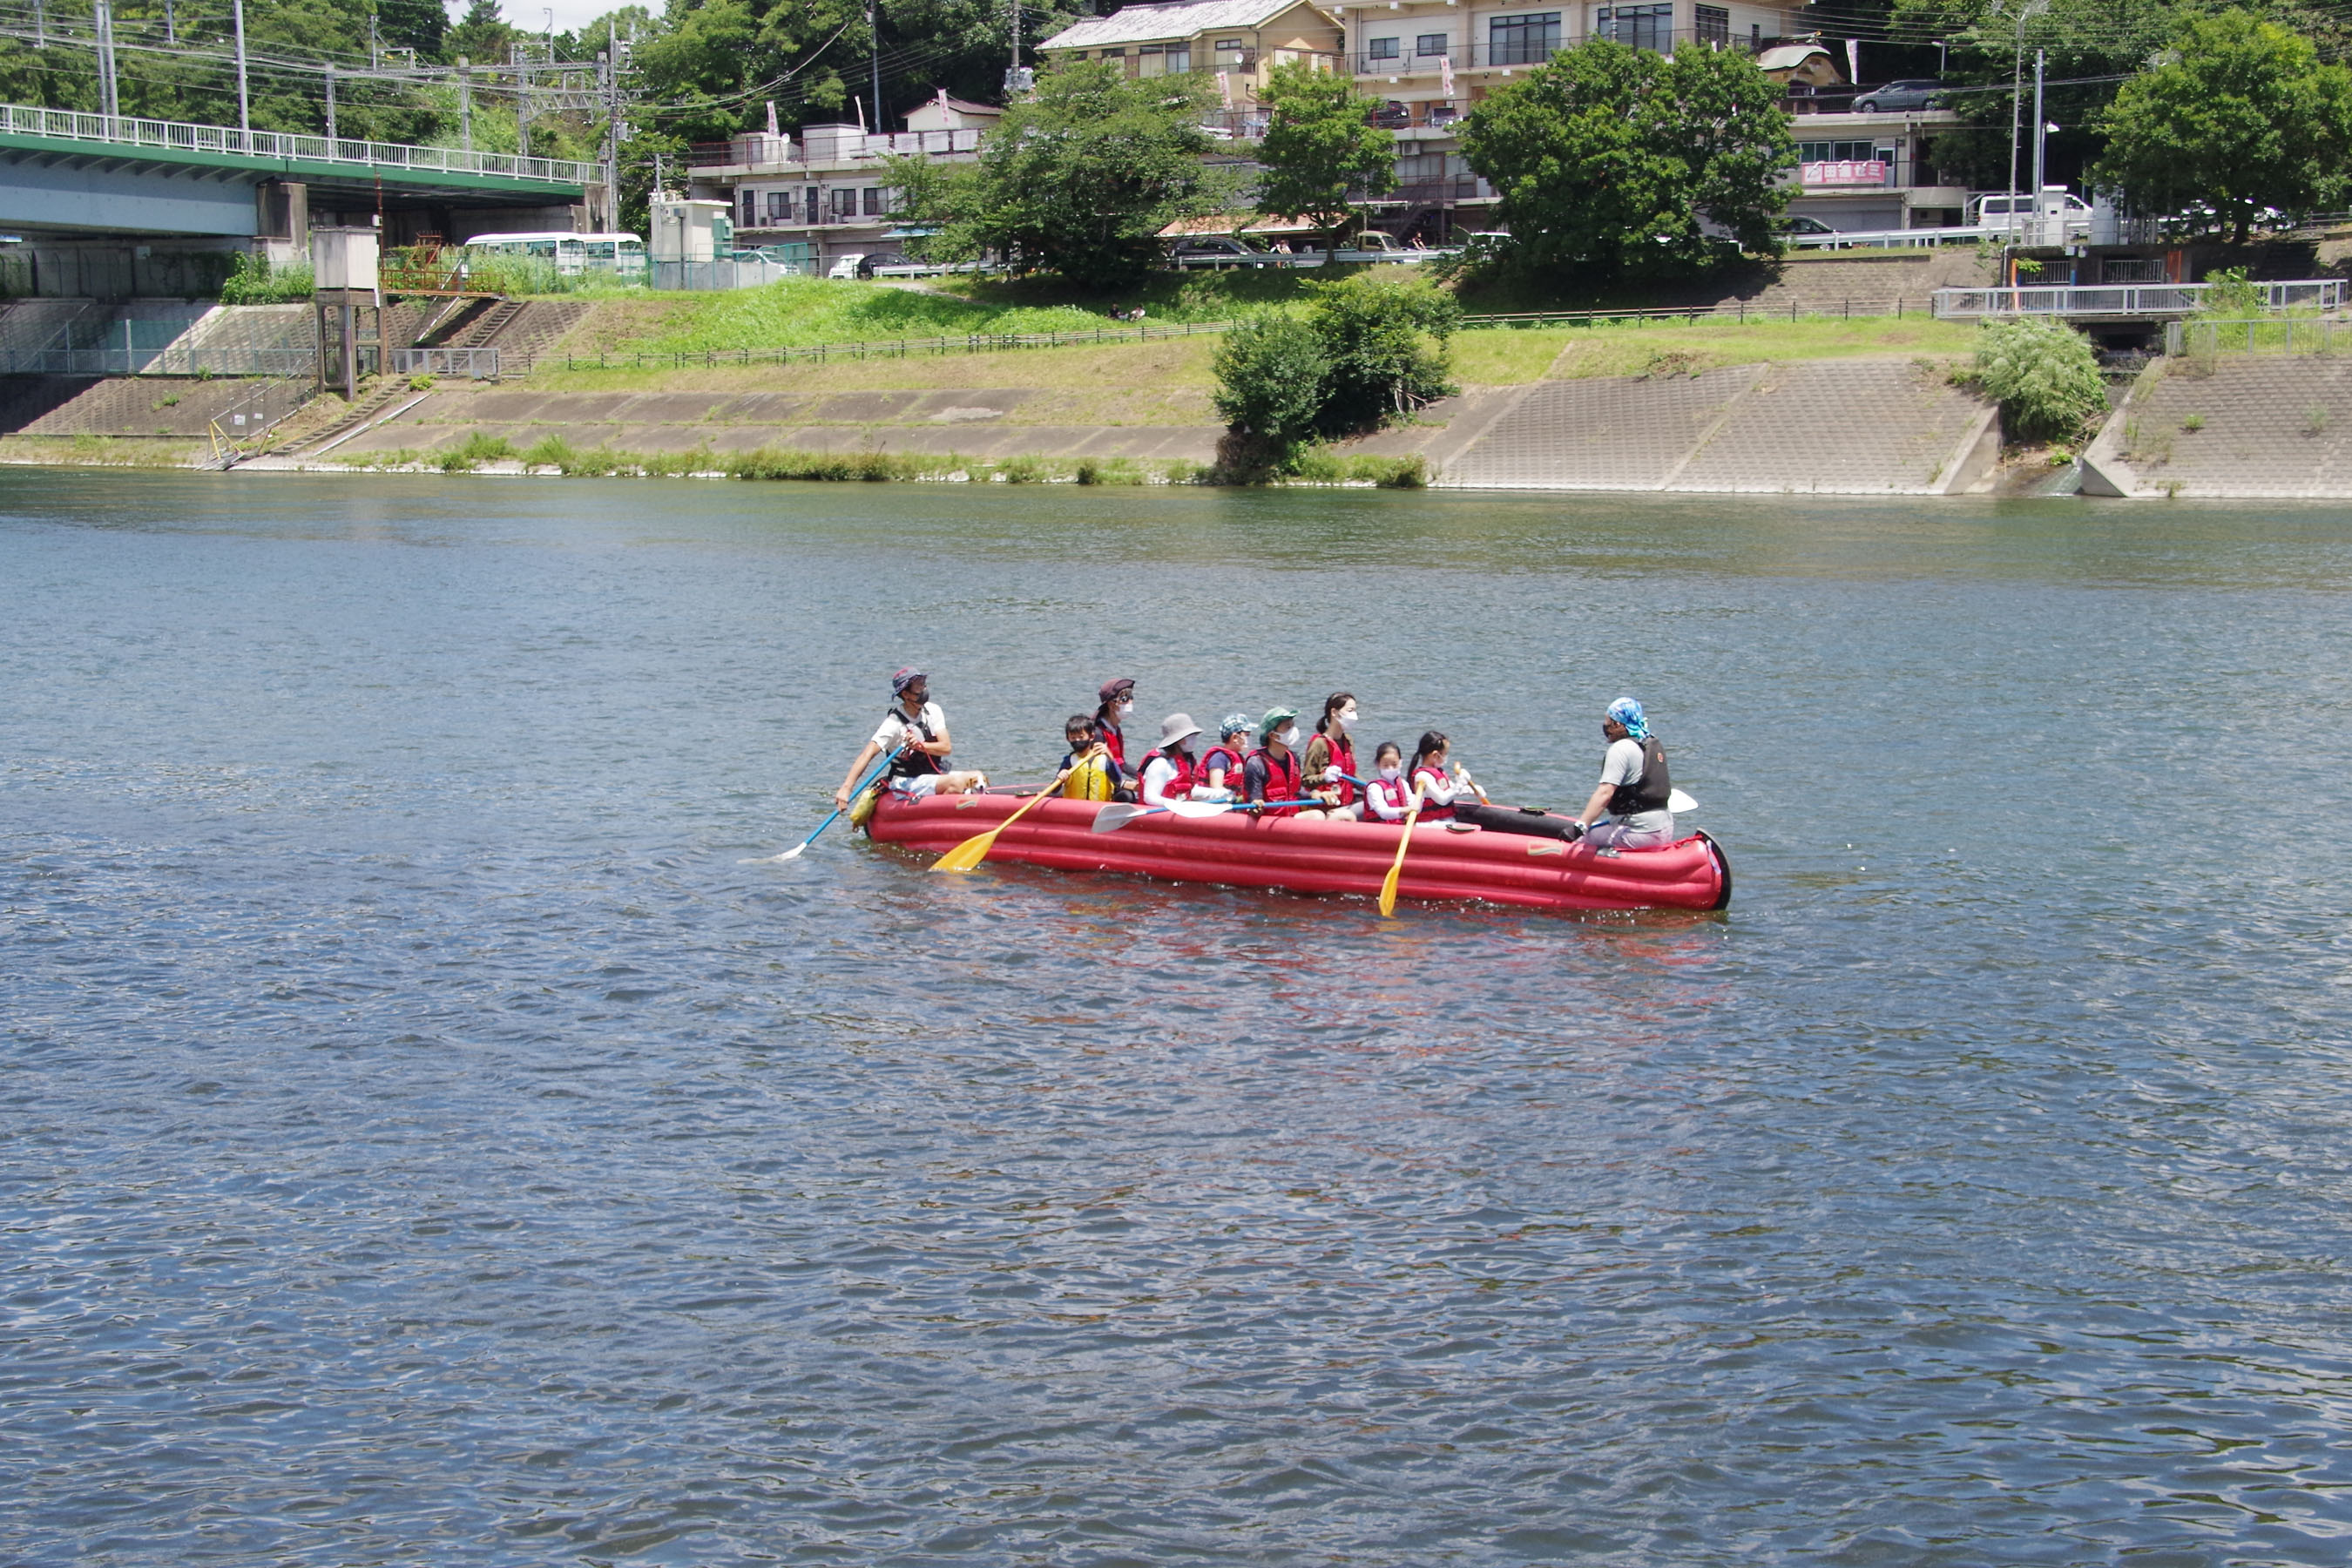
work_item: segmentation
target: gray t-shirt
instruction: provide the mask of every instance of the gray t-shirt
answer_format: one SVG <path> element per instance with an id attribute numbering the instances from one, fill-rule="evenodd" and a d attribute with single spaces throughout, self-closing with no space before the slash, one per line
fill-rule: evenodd
<path id="1" fill-rule="evenodd" d="M 1612 786 L 1638 784 L 1644 775 L 1645 766 L 1642 743 L 1629 737 L 1612 742 L 1606 752 L 1600 783 Z M 1672 811 L 1659 810 L 1635 813 L 1617 819 L 1631 830 L 1671 834 L 1675 828 Z"/>

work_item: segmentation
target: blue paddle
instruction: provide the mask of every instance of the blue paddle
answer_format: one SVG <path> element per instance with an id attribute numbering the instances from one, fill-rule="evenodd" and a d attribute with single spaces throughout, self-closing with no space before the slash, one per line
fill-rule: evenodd
<path id="1" fill-rule="evenodd" d="M 775 863 L 787 862 L 801 856 L 831 824 L 840 817 L 850 806 L 838 806 L 798 845 L 773 857 L 745 860 L 742 864 Z M 900 745 L 876 763 L 850 793 L 852 804 L 881 776 L 913 740 L 910 734 Z"/>
<path id="2" fill-rule="evenodd" d="M 1090 831 L 1097 833 L 1112 832 L 1145 816 L 1170 812 L 1182 818 L 1196 819 L 1234 812 L 1290 806 L 1325 806 L 1328 803 L 1312 797 L 1302 800 L 1281 800 L 1263 802 L 1181 802 L 1172 805 L 1147 806 L 1129 805 L 1106 805 L 1097 814 Z"/>

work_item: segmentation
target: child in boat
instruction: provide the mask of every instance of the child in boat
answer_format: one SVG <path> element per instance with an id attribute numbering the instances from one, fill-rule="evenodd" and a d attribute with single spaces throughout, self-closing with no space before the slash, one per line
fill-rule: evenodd
<path id="1" fill-rule="evenodd" d="M 1303 755 L 1306 790 L 1328 804 L 1325 816 L 1352 819 L 1359 816 L 1357 788 L 1349 780 L 1360 776 L 1351 729 L 1358 721 L 1358 707 L 1352 693 L 1339 692 L 1328 697 L 1314 735 L 1307 742 Z"/>
<path id="2" fill-rule="evenodd" d="M 1296 747 L 1299 739 L 1296 710 L 1279 707 L 1268 710 L 1260 722 L 1261 745 L 1244 761 L 1244 799 L 1249 803 L 1294 802 L 1301 798 L 1303 773 Z M 1297 805 L 1264 805 L 1263 816 L 1277 816 L 1320 815 L 1319 810 L 1305 813 Z"/>
<path id="3" fill-rule="evenodd" d="M 1385 742 L 1376 749 L 1374 776 L 1368 781 L 1363 803 L 1367 812 L 1364 820 L 1401 825 L 1411 812 L 1412 785 L 1404 778 L 1401 746 L 1396 742 Z"/>
<path id="4" fill-rule="evenodd" d="M 1454 816 L 1454 804 L 1457 798 L 1471 792 L 1447 773 L 1446 764 L 1450 752 L 1450 742 L 1443 732 L 1432 731 L 1421 736 L 1410 773 L 1411 786 L 1423 799 L 1419 820 L 1449 820 Z"/>
<path id="5" fill-rule="evenodd" d="M 1096 801 L 1110 801 L 1126 783 L 1124 772 L 1097 735 L 1092 716 L 1075 713 L 1066 721 L 1066 739 L 1069 748 L 1050 787 L 1067 798 Z"/>
<path id="6" fill-rule="evenodd" d="M 1244 761 L 1248 750 L 1254 722 L 1248 715 L 1237 712 L 1229 714 L 1221 721 L 1217 743 L 1205 751 L 1198 761 L 1193 795 L 1195 799 L 1221 801 L 1234 799 L 1242 786 Z"/>
<path id="7" fill-rule="evenodd" d="M 1197 766 L 1193 753 L 1197 752 L 1202 731 L 1186 714 L 1177 713 L 1164 720 L 1159 744 L 1143 757 L 1139 775 L 1140 804 L 1150 807 L 1166 807 L 1176 802 L 1192 799 Z"/>

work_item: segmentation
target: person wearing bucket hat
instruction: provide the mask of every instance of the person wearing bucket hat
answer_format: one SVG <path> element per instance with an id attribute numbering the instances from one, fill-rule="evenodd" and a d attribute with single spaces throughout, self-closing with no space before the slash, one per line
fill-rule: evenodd
<path id="1" fill-rule="evenodd" d="M 1296 710 L 1279 707 L 1269 710 L 1260 722 L 1261 745 L 1244 760 L 1243 798 L 1246 802 L 1293 801 L 1300 798 L 1303 783 L 1303 766 L 1294 748 L 1299 740 Z M 1265 807 L 1265 815 L 1281 816 L 1301 815 L 1299 806 Z"/>
<path id="2" fill-rule="evenodd" d="M 1235 711 L 1225 716 L 1220 722 L 1217 743 L 1202 752 L 1196 767 L 1196 799 L 1226 800 L 1235 798 L 1243 784 L 1244 759 L 1248 749 L 1253 724 L 1249 715 Z M 1222 792 L 1212 795 L 1209 789 Z"/>
<path id="3" fill-rule="evenodd" d="M 853 790 L 875 757 L 896 752 L 888 771 L 889 788 L 905 797 L 919 798 L 933 794 L 962 795 L 985 785 L 985 776 L 976 772 L 949 772 L 939 765 L 952 749 L 943 711 L 929 697 L 928 674 L 907 667 L 897 671 L 890 679 L 895 699 L 878 729 L 861 750 L 834 797 L 837 805 L 848 806 Z"/>
<path id="4" fill-rule="evenodd" d="M 1675 842 L 1675 817 L 1668 806 L 1672 785 L 1663 744 L 1652 731 L 1641 702 L 1628 696 L 1612 701 L 1605 712 L 1601 726 L 1608 743 L 1600 782 L 1576 819 L 1588 841 L 1602 848 L 1633 849 L 1660 847 Z"/>
<path id="5" fill-rule="evenodd" d="M 1184 713 L 1176 713 L 1163 721 L 1159 744 L 1145 755 L 1140 769 L 1140 802 L 1147 806 L 1164 806 L 1195 797 L 1196 757 L 1202 731 Z M 1231 798 L 1219 792 L 1217 798 Z"/>

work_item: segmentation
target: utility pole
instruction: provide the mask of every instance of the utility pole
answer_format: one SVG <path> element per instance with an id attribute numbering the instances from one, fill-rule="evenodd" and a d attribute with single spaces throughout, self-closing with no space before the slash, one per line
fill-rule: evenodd
<path id="1" fill-rule="evenodd" d="M 2034 144 L 2032 208 L 2034 215 L 2034 244 L 2041 245 L 2050 243 L 2042 233 L 2042 194 L 2045 177 L 2044 85 L 2046 50 L 2037 48 L 2034 103 L 2035 107 L 2036 136 Z"/>
<path id="2" fill-rule="evenodd" d="M 527 47 L 511 40 L 509 45 L 509 65 L 514 68 L 517 85 L 517 118 L 519 155 L 526 159 L 530 156 L 530 134 L 531 113 L 531 79 L 525 52 Z"/>
<path id="3" fill-rule="evenodd" d="M 176 45 L 176 26 L 174 0 L 165 0 L 165 15 L 167 33 L 167 44 Z"/>
<path id="4" fill-rule="evenodd" d="M 324 66 L 326 134 L 331 142 L 338 138 L 334 66 L 330 62 Z"/>
<path id="5" fill-rule="evenodd" d="M 243 0 L 234 0 L 234 16 L 239 121 L 240 130 L 246 139 L 242 144 L 243 150 L 250 152 L 250 133 L 247 44 Z"/>
<path id="6" fill-rule="evenodd" d="M 34 0 L 34 16 L 36 26 L 36 47 L 44 49 L 47 47 L 46 33 L 46 17 L 45 0 Z"/>
<path id="7" fill-rule="evenodd" d="M 372 12 L 369 18 L 369 44 L 372 72 L 381 69 L 381 54 L 376 16 Z"/>
<path id="8" fill-rule="evenodd" d="M 871 82 L 873 103 L 873 129 L 876 135 L 887 134 L 883 117 L 878 44 L 877 0 L 867 0 L 866 11 L 869 26 L 869 48 L 871 62 Z"/>
<path id="9" fill-rule="evenodd" d="M 116 59 L 114 48 L 111 0 L 95 0 L 94 17 L 101 75 L 101 112 L 110 121 L 119 117 L 120 110 Z"/>
<path id="10" fill-rule="evenodd" d="M 457 71 L 458 81 L 461 124 L 461 149 L 469 153 L 472 150 L 472 107 L 470 62 L 467 57 L 460 56 L 457 61 Z"/>
<path id="11" fill-rule="evenodd" d="M 618 211 L 619 183 L 617 167 L 621 114 L 620 57 L 616 23 L 608 20 L 608 50 L 605 57 L 608 100 L 608 125 L 606 149 L 606 210 L 607 232 L 618 232 L 620 226 Z"/>

